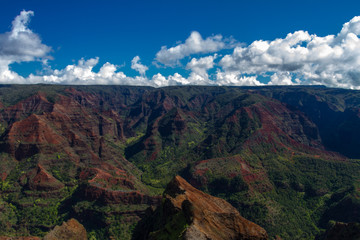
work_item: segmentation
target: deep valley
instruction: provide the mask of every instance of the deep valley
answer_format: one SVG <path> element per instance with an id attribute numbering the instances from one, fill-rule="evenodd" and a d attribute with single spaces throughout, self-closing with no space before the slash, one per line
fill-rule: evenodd
<path id="1" fill-rule="evenodd" d="M 43 237 L 57 225 L 74 218 L 86 228 L 88 239 L 140 239 L 152 239 L 172 239 L 162 235 L 165 230 L 146 224 L 147 219 L 156 217 L 165 198 L 162 194 L 170 182 L 178 175 L 199 190 L 227 201 L 244 217 L 265 229 L 270 239 L 326 239 L 327 229 L 340 223 L 360 223 L 360 91 L 311 86 L 237 87 L 187 86 L 158 88 L 123 86 L 73 86 L 41 85 L 0 85 L 0 236 L 34 236 Z M 186 217 L 176 227 L 179 237 L 192 225 Z M 179 185 L 189 186 L 178 179 Z"/>

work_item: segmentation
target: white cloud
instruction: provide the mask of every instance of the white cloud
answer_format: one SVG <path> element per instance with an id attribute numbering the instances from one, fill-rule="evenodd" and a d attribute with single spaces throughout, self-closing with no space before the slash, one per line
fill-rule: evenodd
<path id="1" fill-rule="evenodd" d="M 218 71 L 216 75 L 216 85 L 235 86 L 259 86 L 264 85 L 264 84 L 257 80 L 256 76 L 243 76 L 240 72 L 232 71 L 233 72 L 228 72 Z"/>
<path id="2" fill-rule="evenodd" d="M 330 35 L 322 37 L 303 31 L 299 31 L 289 34 L 283 39 L 279 38 L 272 41 L 255 41 L 247 47 L 236 47 L 231 55 L 227 55 L 222 58 L 219 64 L 223 69 L 224 72 L 240 72 L 240 74 L 249 74 L 266 75 L 272 72 L 274 73 L 269 84 L 298 84 L 301 78 L 301 84 L 322 84 L 331 87 L 339 87 L 356 89 L 360 89 L 360 17 L 354 17 L 352 20 L 344 24 L 342 30 L 336 35 Z"/>
<path id="3" fill-rule="evenodd" d="M 189 81 L 178 73 L 176 73 L 167 77 L 163 76 L 163 75 L 159 73 L 154 75 L 153 76 L 151 80 L 152 86 L 158 87 L 167 86 L 184 85 L 188 85 L 189 83 Z"/>
<path id="4" fill-rule="evenodd" d="M 208 79 L 206 79 L 201 76 L 197 74 L 192 72 L 187 78 L 182 76 L 178 73 L 173 74 L 175 75 L 170 75 L 166 77 L 159 73 L 153 76 L 151 80 L 148 82 L 150 86 L 159 87 L 167 86 L 182 85 L 216 85 L 216 82 Z"/>
<path id="5" fill-rule="evenodd" d="M 309 49 L 300 45 L 303 43 L 311 40 L 311 37 L 307 32 L 299 31 L 292 34 L 288 34 L 285 39 L 277 39 L 271 42 L 259 40 L 260 41 L 255 41 L 247 47 L 236 47 L 232 55 L 225 55 L 219 64 L 226 70 L 230 70 L 241 71 L 242 73 L 253 74 L 259 74 L 271 71 L 292 71 L 302 67 L 302 65 L 309 53 Z"/>
<path id="6" fill-rule="evenodd" d="M 135 70 L 141 74 L 143 77 L 145 74 L 145 73 L 148 69 L 148 67 L 140 63 L 140 57 L 138 56 L 136 56 L 132 59 L 131 64 L 131 68 Z"/>
<path id="7" fill-rule="evenodd" d="M 293 78 L 289 72 L 285 72 L 283 73 L 275 73 L 270 77 L 271 81 L 267 84 L 270 85 L 293 85 L 301 83 L 299 79 L 296 79 L 294 83 Z"/>
<path id="8" fill-rule="evenodd" d="M 163 47 L 156 55 L 156 61 L 164 66 L 173 67 L 179 64 L 182 59 L 187 58 L 189 62 L 183 68 L 191 71 L 187 77 L 177 73 L 166 76 L 158 73 L 148 78 L 145 75 L 149 67 L 142 64 L 138 55 L 131 60 L 131 68 L 139 73 L 139 76 L 131 77 L 119 70 L 119 66 L 107 62 L 101 66 L 98 72 L 94 72 L 94 67 L 99 64 L 99 58 L 81 59 L 75 64 L 69 65 L 63 69 L 52 70 L 50 66 L 43 71 L 43 75 L 37 75 L 31 74 L 25 78 L 12 71 L 9 66 L 16 62 L 40 61 L 46 64 L 49 57 L 50 47 L 42 43 L 40 37 L 28 28 L 30 18 L 35 14 L 31 11 L 23 11 L 13 20 L 11 31 L 0 35 L 0 83 L 43 83 L 66 84 L 98 84 L 141 85 L 158 87 L 174 85 L 209 85 L 254 86 L 265 85 L 258 80 L 265 77 L 270 79 L 267 85 L 321 84 L 332 87 L 360 89 L 360 17 L 355 17 L 343 25 L 341 30 L 338 34 L 321 37 L 304 31 L 297 31 L 289 34 L 284 38 L 279 38 L 271 41 L 259 40 L 253 42 L 247 46 L 238 46 L 232 38 L 224 38 L 220 35 L 216 35 L 203 39 L 199 32 L 192 32 L 186 41 L 171 48 Z M 222 57 L 221 50 L 233 48 L 233 53 Z M 209 69 L 218 68 L 215 74 L 209 75 Z M 188 58 L 194 54 L 202 54 L 200 58 Z"/>
<path id="9" fill-rule="evenodd" d="M 38 35 L 32 32 L 27 26 L 30 20 L 30 17 L 35 14 L 31 11 L 22 11 L 12 22 L 12 31 L 0 35 L 0 55 L 1 59 L 6 59 L 12 62 L 32 61 L 41 59 L 45 57 L 50 52 L 51 48 L 41 43 L 41 40 Z"/>
<path id="10" fill-rule="evenodd" d="M 186 69 L 190 69 L 192 72 L 192 73 L 202 77 L 202 79 L 206 80 L 208 79 L 208 75 L 207 71 L 212 68 L 214 67 L 214 58 L 215 60 L 217 56 L 216 54 L 213 56 L 209 56 L 197 59 L 196 58 L 192 58 L 192 60 L 186 65 Z"/>
<path id="11" fill-rule="evenodd" d="M 359 35 L 360 33 L 360 16 L 357 16 L 353 18 L 348 22 L 344 24 L 342 29 L 339 34 L 339 36 L 345 36 L 350 33 L 354 33 L 355 35 Z"/>
<path id="12" fill-rule="evenodd" d="M 43 44 L 39 36 L 31 31 L 28 27 L 29 22 L 31 17 L 35 13 L 32 11 L 23 11 L 12 21 L 12 27 L 11 31 L 6 33 L 0 34 L 0 81 L 5 82 L 3 81 L 18 83 L 23 83 L 25 80 L 16 73 L 11 71 L 9 68 L 9 65 L 15 62 L 42 61 L 47 58 L 48 58 L 47 54 L 51 51 L 51 48 Z"/>
<path id="13" fill-rule="evenodd" d="M 65 68 L 61 70 L 47 70 L 50 72 L 46 75 L 42 76 L 31 75 L 27 78 L 28 82 L 35 83 L 48 83 L 82 85 L 143 85 L 147 86 L 151 85 L 148 79 L 142 76 L 130 77 L 126 76 L 123 72 L 119 72 L 117 66 L 107 62 L 108 63 L 103 64 L 98 72 L 94 72 L 93 69 L 99 62 L 99 58 L 94 58 L 86 60 L 82 59 L 78 61 L 78 63 L 73 65 L 69 65 Z"/>
<path id="14" fill-rule="evenodd" d="M 178 62 L 185 57 L 195 54 L 201 53 L 202 54 L 217 52 L 223 49 L 230 48 L 234 47 L 235 41 L 230 38 L 224 38 L 220 35 L 213 36 L 203 39 L 199 32 L 193 31 L 190 35 L 186 40 L 185 43 L 180 44 L 174 47 L 168 48 L 164 45 L 161 49 L 156 55 L 156 61 L 167 66 L 174 66 L 180 63 Z"/>

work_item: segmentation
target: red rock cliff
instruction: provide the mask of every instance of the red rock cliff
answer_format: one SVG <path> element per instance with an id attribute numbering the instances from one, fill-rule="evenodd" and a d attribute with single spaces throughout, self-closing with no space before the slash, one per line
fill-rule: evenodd
<path id="1" fill-rule="evenodd" d="M 175 237 L 189 240 L 194 239 L 200 240 L 201 239 L 224 240 L 238 239 L 251 240 L 263 240 L 268 239 L 267 232 L 258 225 L 243 218 L 237 210 L 224 200 L 207 194 L 193 187 L 181 177 L 176 176 L 168 185 L 164 193 L 163 205 L 161 207 L 162 220 L 160 229 L 153 229 L 154 231 L 149 234 L 149 239 L 157 239 L 166 235 L 171 238 Z M 183 227 L 178 233 L 172 234 L 172 230 L 177 231 L 183 218 L 184 222 Z"/>

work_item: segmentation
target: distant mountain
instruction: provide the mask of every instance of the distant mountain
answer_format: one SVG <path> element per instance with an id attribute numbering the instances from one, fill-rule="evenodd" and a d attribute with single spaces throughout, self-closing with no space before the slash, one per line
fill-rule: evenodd
<path id="1" fill-rule="evenodd" d="M 162 199 L 161 194 L 172 178 L 179 174 L 197 188 L 228 201 L 246 218 L 265 228 L 271 238 L 278 237 L 285 239 L 313 239 L 324 232 L 330 220 L 345 222 L 360 222 L 360 173 L 360 91 L 327 88 L 319 86 L 307 87 L 221 87 L 187 86 L 159 88 L 120 86 L 0 85 L 0 210 L 0 235 L 26 235 L 43 236 L 57 225 L 71 218 L 75 218 L 85 226 L 89 237 L 123 239 L 130 239 L 138 222 L 146 216 L 146 208 L 160 205 Z"/>

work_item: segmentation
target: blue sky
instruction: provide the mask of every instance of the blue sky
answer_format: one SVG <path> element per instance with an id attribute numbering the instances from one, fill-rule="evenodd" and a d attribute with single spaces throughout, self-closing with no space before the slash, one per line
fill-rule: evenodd
<path id="1" fill-rule="evenodd" d="M 43 0 L 2 0 L 0 11 L 0 83 L 35 83 L 39 82 L 73 84 L 123 84 L 159 86 L 189 84 L 235 85 L 288 84 L 323 84 L 331 87 L 360 88 L 360 67 L 360 50 L 356 50 L 360 45 L 351 36 L 358 38 L 360 31 L 360 19 L 354 18 L 359 15 L 360 1 L 231 1 L 227 0 L 217 1 L 212 0 L 202 1 L 158 1 L 72 0 L 53 1 Z M 23 31 L 15 41 L 13 35 L 15 18 L 24 25 L 18 28 Z M 343 25 L 352 20 L 349 29 L 340 34 Z M 21 49 L 8 53 L 2 53 L 7 49 Z"/>

